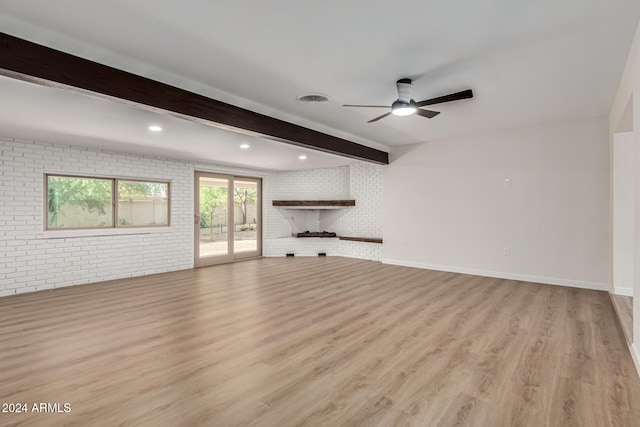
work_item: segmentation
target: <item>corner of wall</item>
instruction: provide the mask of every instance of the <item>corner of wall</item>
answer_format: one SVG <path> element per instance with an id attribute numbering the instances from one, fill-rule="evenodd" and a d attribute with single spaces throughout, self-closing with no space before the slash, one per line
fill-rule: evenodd
<path id="1" fill-rule="evenodd" d="M 635 365 L 638 376 L 640 377 L 640 349 L 637 344 L 630 344 L 629 347 L 631 355 Z"/>

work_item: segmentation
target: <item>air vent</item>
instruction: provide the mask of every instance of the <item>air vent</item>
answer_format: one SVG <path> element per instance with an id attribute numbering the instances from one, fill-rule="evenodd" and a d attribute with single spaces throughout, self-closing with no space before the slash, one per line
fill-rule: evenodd
<path id="1" fill-rule="evenodd" d="M 316 93 L 311 94 L 301 95 L 297 97 L 297 100 L 302 103 L 326 103 L 330 101 L 329 97 L 325 95 Z"/>

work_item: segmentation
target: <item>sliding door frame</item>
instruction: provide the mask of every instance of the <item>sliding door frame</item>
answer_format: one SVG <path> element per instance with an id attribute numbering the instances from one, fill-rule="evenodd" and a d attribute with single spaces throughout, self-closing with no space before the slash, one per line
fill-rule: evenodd
<path id="1" fill-rule="evenodd" d="M 262 178 L 257 177 L 202 171 L 195 171 L 194 182 L 194 267 L 201 267 L 242 260 L 262 257 L 263 228 L 262 225 Z M 205 177 L 223 179 L 227 180 L 227 207 L 227 254 L 200 258 L 200 216 L 199 212 L 200 200 L 200 177 Z M 234 249 L 235 243 L 235 226 L 234 221 L 236 208 L 234 198 L 234 194 L 235 182 L 243 180 L 255 182 L 257 191 L 256 212 L 257 217 L 256 234 L 256 250 L 236 253 Z"/>

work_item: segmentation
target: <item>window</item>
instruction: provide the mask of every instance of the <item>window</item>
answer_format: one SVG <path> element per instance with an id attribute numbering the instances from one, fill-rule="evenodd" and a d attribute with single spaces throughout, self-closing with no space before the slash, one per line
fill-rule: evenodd
<path id="1" fill-rule="evenodd" d="M 117 180 L 118 204 L 118 226 L 132 226 L 136 227 L 147 226 L 168 225 L 169 216 L 168 203 L 169 184 L 160 182 L 150 182 Z"/>
<path id="2" fill-rule="evenodd" d="M 46 175 L 47 213 L 47 230 L 64 229 L 84 229 L 101 228 L 169 226 L 169 183 L 165 182 L 107 178 L 52 175 Z"/>

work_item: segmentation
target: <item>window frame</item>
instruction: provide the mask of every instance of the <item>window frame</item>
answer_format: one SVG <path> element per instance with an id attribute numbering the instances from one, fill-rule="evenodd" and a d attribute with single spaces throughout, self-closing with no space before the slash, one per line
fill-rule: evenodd
<path id="1" fill-rule="evenodd" d="M 162 228 L 167 228 L 171 226 L 171 181 L 167 180 L 120 177 L 89 175 L 58 173 L 53 172 L 44 174 L 44 230 L 48 232 L 83 230 L 100 230 L 123 229 Z M 111 181 L 111 192 L 112 220 L 110 225 L 85 227 L 63 227 L 59 228 L 49 227 L 49 177 L 88 179 Z M 167 185 L 167 224 L 136 225 L 119 225 L 118 212 L 119 207 L 118 186 L 119 181 L 132 182 L 137 182 Z"/>

